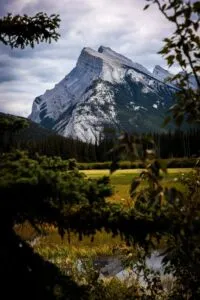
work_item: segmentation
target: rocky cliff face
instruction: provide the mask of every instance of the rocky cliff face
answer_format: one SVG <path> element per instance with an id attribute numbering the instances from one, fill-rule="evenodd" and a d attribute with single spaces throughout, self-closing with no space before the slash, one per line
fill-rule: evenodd
<path id="1" fill-rule="evenodd" d="M 119 54 L 107 47 L 101 46 L 98 51 L 88 48 L 84 48 L 79 57 L 75 68 L 61 81 L 51 90 L 47 90 L 44 94 L 38 97 L 34 101 L 30 119 L 41 124 L 45 127 L 50 128 L 62 135 L 76 137 L 84 141 L 90 141 L 95 142 L 99 137 L 104 127 L 113 127 L 119 130 L 137 131 L 141 132 L 148 131 L 159 131 L 165 113 L 172 104 L 174 92 L 177 87 L 164 81 L 168 72 L 157 66 L 152 74 L 144 67 Z"/>

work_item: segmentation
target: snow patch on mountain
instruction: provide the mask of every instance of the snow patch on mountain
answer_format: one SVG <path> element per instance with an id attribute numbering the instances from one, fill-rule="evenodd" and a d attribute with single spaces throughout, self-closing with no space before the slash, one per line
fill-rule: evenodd
<path id="1" fill-rule="evenodd" d="M 142 72 L 146 74 L 152 75 L 147 69 L 140 64 L 136 63 L 122 55 L 114 51 L 110 48 L 108 47 L 100 46 L 98 50 L 99 53 L 101 53 L 106 57 L 110 59 L 114 62 L 118 63 L 121 65 L 122 65 L 134 68 L 137 70 Z"/>
<path id="2" fill-rule="evenodd" d="M 158 105 L 157 104 L 153 104 L 152 107 L 156 109 L 158 109 Z"/>
<path id="3" fill-rule="evenodd" d="M 117 116 L 115 108 L 114 94 L 106 85 L 102 83 L 98 83 L 95 89 L 95 93 L 84 103 L 79 102 L 74 110 L 73 109 L 72 115 L 67 125 L 61 130 L 62 122 L 57 124 L 54 129 L 60 131 L 58 132 L 64 136 L 69 136 L 94 143 L 99 141 L 100 136 L 99 136 L 103 129 L 106 124 L 117 123 Z"/>
<path id="4" fill-rule="evenodd" d="M 42 95 L 36 98 L 33 103 L 30 119 L 47 127 L 53 129 L 61 135 L 75 137 L 85 141 L 96 142 L 105 126 L 113 126 L 117 128 L 126 128 L 130 124 L 141 129 L 142 120 L 146 121 L 141 113 L 148 113 L 148 110 L 156 105 L 163 108 L 169 104 L 166 101 L 171 98 L 173 87 L 168 84 L 164 83 L 167 73 L 156 66 L 154 74 L 152 74 L 144 67 L 107 47 L 102 46 L 96 51 L 88 47 L 82 50 L 74 69 L 52 89 L 47 91 Z M 151 126 L 156 125 L 151 122 Z"/>

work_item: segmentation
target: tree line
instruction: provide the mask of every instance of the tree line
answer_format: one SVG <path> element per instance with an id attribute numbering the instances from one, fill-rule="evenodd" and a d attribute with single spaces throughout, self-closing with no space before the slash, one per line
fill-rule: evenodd
<path id="1" fill-rule="evenodd" d="M 113 154 L 109 151 L 115 147 L 117 138 L 116 134 L 112 135 L 103 134 L 99 142 L 100 143 L 93 144 L 89 142 L 84 142 L 78 139 L 68 138 L 55 134 L 51 131 L 42 128 L 36 124 L 30 123 L 27 128 L 18 131 L 18 129 L 10 131 L 5 128 L 1 130 L 0 151 L 3 152 L 13 149 L 28 150 L 30 157 L 34 158 L 36 153 L 40 155 L 53 156 L 59 156 L 63 159 L 75 158 L 78 162 L 98 162 L 109 161 L 113 159 Z M 148 133 L 140 135 L 142 137 L 148 137 L 154 141 L 156 149 L 157 157 L 162 158 L 171 158 L 194 157 L 199 156 L 200 133 L 200 129 L 196 128 L 197 129 L 191 129 L 187 131 L 176 130 L 175 132 L 170 131 L 166 133 Z"/>

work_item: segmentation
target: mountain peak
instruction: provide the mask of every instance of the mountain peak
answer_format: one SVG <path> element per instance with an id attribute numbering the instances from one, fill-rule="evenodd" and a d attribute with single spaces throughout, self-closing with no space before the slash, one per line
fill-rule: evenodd
<path id="1" fill-rule="evenodd" d="M 154 76 L 147 69 L 141 65 L 107 47 L 101 45 L 97 51 L 88 47 L 84 47 L 81 52 L 75 68 L 51 90 L 46 91 L 43 95 L 36 97 L 34 102 L 30 119 L 39 123 L 43 126 L 53 129 L 61 135 L 77 137 L 82 140 L 95 142 L 101 134 L 103 128 L 107 125 L 122 130 L 136 129 L 140 131 L 145 130 L 155 131 L 156 128 L 155 115 L 158 119 L 158 123 L 161 123 L 160 117 L 164 112 L 172 103 L 172 91 L 168 84 L 163 83 L 161 79 Z M 162 73 L 158 65 L 155 69 Z"/>
<path id="2" fill-rule="evenodd" d="M 132 67 L 133 65 L 133 64 L 132 60 L 131 60 L 115 51 L 110 48 L 111 47 L 100 46 L 98 49 L 98 53 L 100 53 L 106 58 L 113 61 L 113 62 Z"/>
<path id="3" fill-rule="evenodd" d="M 105 52 L 107 50 L 113 51 L 112 50 L 110 47 L 107 47 L 102 45 L 98 48 L 98 52 L 101 53 Z"/>
<path id="4" fill-rule="evenodd" d="M 89 55 L 90 56 L 95 56 L 93 57 L 99 56 L 99 53 L 91 48 L 89 47 L 84 47 L 82 50 L 78 60 L 81 58 L 81 59 L 84 58 L 84 57 Z"/>
<path id="5" fill-rule="evenodd" d="M 170 73 L 168 71 L 159 65 L 155 65 L 153 72 L 153 73 L 157 71 L 161 71 L 166 73 Z"/>
<path id="6" fill-rule="evenodd" d="M 92 70 L 93 68 L 94 70 L 95 66 L 99 68 L 98 69 L 102 67 L 102 62 L 103 58 L 101 54 L 93 49 L 88 47 L 84 47 L 82 50 L 77 62 L 76 67 L 84 69 L 85 68 L 89 65 Z"/>
<path id="7" fill-rule="evenodd" d="M 162 81 L 164 81 L 172 76 L 172 74 L 170 72 L 158 65 L 157 64 L 154 68 L 153 73 L 154 76 L 158 79 Z"/>
<path id="8" fill-rule="evenodd" d="M 99 47 L 98 51 L 95 50 L 89 47 L 84 47 L 82 50 L 78 60 L 78 65 L 83 59 L 84 61 L 86 60 L 88 64 L 89 59 L 90 60 L 94 61 L 98 62 L 96 61 L 103 63 L 101 62 L 106 62 L 110 64 L 111 63 L 112 65 L 113 61 L 112 57 L 108 56 L 106 51 L 112 51 L 111 49 L 103 46 L 102 46 L 100 47 Z"/>
<path id="9" fill-rule="evenodd" d="M 102 60 L 107 63 L 112 64 L 118 64 L 130 66 L 132 67 L 133 66 L 133 62 L 131 60 L 120 54 L 111 49 L 110 47 L 100 46 L 97 51 L 89 47 L 84 47 L 81 53 L 80 58 L 83 58 L 87 56 L 90 56 L 101 59 Z"/>
<path id="10" fill-rule="evenodd" d="M 154 69 L 161 69 L 167 71 L 159 65 L 155 65 Z"/>

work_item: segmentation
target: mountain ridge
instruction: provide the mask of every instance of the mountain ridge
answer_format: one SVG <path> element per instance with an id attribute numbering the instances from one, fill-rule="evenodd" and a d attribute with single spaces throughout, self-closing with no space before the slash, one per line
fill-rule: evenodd
<path id="1" fill-rule="evenodd" d="M 173 84 L 165 82 L 166 78 L 154 74 L 148 71 L 145 67 L 114 51 L 110 47 L 100 46 L 98 51 L 92 49 L 88 47 L 83 48 L 74 69 L 52 89 L 47 91 L 42 95 L 36 98 L 33 103 L 32 112 L 29 118 L 45 127 L 52 129 L 64 136 L 68 136 L 77 137 L 84 141 L 96 142 L 101 134 L 104 127 L 113 127 L 119 130 L 130 130 L 131 126 L 135 131 L 157 131 L 164 130 L 159 128 L 166 112 L 173 103 L 173 98 L 174 92 L 177 88 Z"/>

